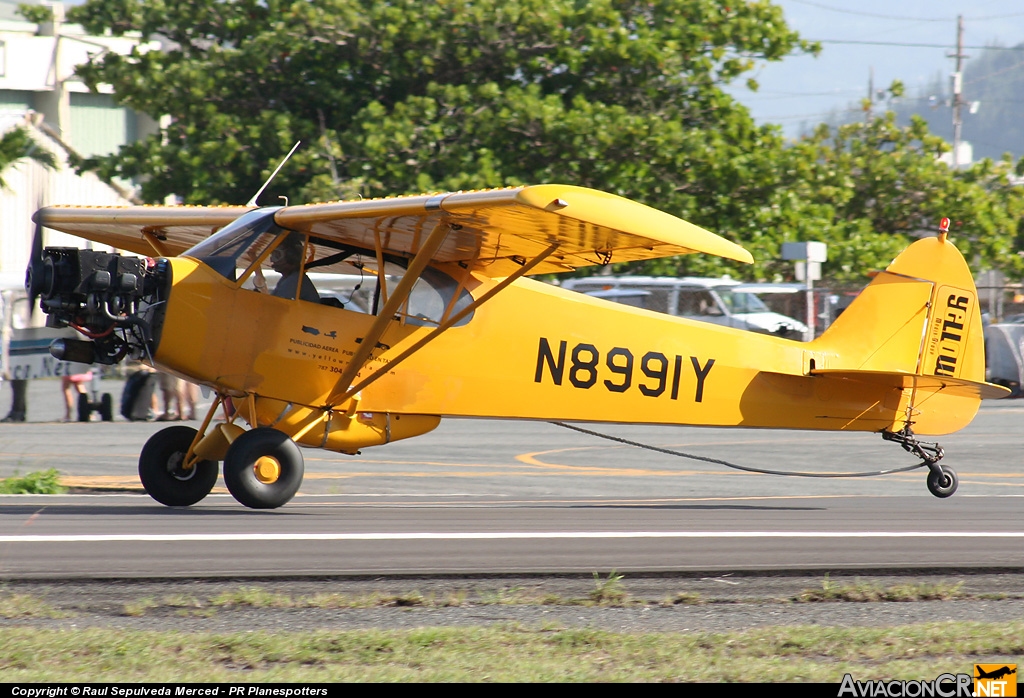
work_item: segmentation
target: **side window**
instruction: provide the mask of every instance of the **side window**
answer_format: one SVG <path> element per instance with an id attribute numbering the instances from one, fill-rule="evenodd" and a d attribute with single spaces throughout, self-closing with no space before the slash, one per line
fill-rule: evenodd
<path id="1" fill-rule="evenodd" d="M 682 316 L 697 317 L 722 316 L 723 312 L 710 292 L 702 289 L 680 289 L 678 303 L 678 314 Z"/>
<path id="2" fill-rule="evenodd" d="M 346 246 L 334 241 L 314 236 L 307 250 L 305 270 L 312 275 L 322 304 L 375 315 L 379 314 L 402 280 L 408 260 L 397 256 L 386 255 L 381 259 L 371 250 Z M 394 314 L 405 324 L 421 326 L 438 326 L 450 314 L 457 313 L 473 302 L 473 297 L 445 272 L 428 266 L 416 281 L 407 300 Z M 459 326 L 470 322 L 471 314 L 455 324 Z M 382 260 L 384 265 L 383 276 L 377 272 Z M 457 293 L 459 298 L 453 303 Z"/>
<path id="3" fill-rule="evenodd" d="M 253 285 L 257 291 L 268 293 L 276 297 L 292 300 L 297 299 L 320 304 L 320 296 L 314 283 L 305 272 L 306 265 L 315 251 L 305 235 L 293 231 L 278 238 L 270 254 L 264 257 L 261 266 L 253 272 Z"/>
<path id="4" fill-rule="evenodd" d="M 414 286 L 406 305 L 405 321 L 407 324 L 423 326 L 436 326 L 441 323 L 456 292 L 460 290 L 455 280 L 438 270 L 427 267 Z M 469 293 L 463 289 L 451 310 L 451 315 L 457 313 L 470 304 L 473 300 Z M 460 326 L 469 322 L 470 315 L 458 322 L 455 326 Z"/>
<path id="5" fill-rule="evenodd" d="M 705 316 L 721 316 L 725 314 L 716 301 L 713 295 L 708 291 L 700 291 L 697 295 L 698 314 Z"/>
<path id="6" fill-rule="evenodd" d="M 644 300 L 644 307 L 650 310 L 666 314 L 671 313 L 671 296 L 676 291 L 672 288 L 663 286 L 645 286 L 641 288 L 648 294 Z"/>

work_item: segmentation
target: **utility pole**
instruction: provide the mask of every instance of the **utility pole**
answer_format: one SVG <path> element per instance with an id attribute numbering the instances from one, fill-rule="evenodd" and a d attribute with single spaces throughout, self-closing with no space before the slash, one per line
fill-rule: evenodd
<path id="1" fill-rule="evenodd" d="M 963 16 L 958 14 L 957 33 L 957 47 L 956 54 L 946 56 L 956 58 L 956 65 L 955 72 L 951 75 L 952 80 L 953 146 L 952 160 L 954 170 L 959 169 L 959 155 L 961 139 L 962 123 L 961 109 L 963 104 L 962 93 L 962 68 L 963 60 L 970 57 L 963 53 Z"/>
<path id="2" fill-rule="evenodd" d="M 873 66 L 869 66 L 869 73 L 868 90 L 866 112 L 866 121 L 870 123 L 873 115 L 873 103 L 875 98 L 874 87 L 874 83 Z"/>

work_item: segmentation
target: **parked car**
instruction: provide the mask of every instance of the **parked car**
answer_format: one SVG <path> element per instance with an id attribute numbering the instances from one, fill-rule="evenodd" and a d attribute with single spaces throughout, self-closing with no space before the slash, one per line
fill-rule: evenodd
<path id="1" fill-rule="evenodd" d="M 791 317 L 772 312 L 758 296 L 749 290 L 749 286 L 727 278 L 616 276 L 596 276 L 570 279 L 561 282 L 564 288 L 632 306 L 692 319 L 799 340 L 805 339 L 808 331 L 806 324 Z"/>

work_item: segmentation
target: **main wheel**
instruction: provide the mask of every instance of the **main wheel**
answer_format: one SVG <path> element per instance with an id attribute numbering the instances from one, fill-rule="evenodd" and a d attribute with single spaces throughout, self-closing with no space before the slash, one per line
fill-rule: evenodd
<path id="1" fill-rule="evenodd" d="M 302 482 L 304 467 L 301 452 L 293 440 L 281 431 L 267 427 L 260 427 L 239 435 L 230 446 L 224 459 L 224 479 L 229 490 L 236 500 L 250 508 L 265 509 L 281 507 L 294 496 Z"/>
<path id="2" fill-rule="evenodd" d="M 211 491 L 217 480 L 219 467 L 217 461 L 197 460 L 190 469 L 184 467 L 185 456 L 197 432 L 194 428 L 183 426 L 172 426 L 155 433 L 146 443 L 141 452 L 139 462 L 139 476 L 146 491 L 153 499 L 167 506 L 189 506 L 200 501 Z"/>
<path id="3" fill-rule="evenodd" d="M 946 498 L 952 495 L 958 489 L 958 478 L 954 470 L 945 466 L 941 466 L 941 472 L 930 471 L 927 480 L 927 486 L 930 492 L 935 496 L 941 498 Z"/>

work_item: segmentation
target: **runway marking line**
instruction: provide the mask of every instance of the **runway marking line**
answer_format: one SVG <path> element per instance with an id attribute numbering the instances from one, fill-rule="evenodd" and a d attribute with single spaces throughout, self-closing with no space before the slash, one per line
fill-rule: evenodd
<path id="1" fill-rule="evenodd" d="M 1024 538 L 1024 532 L 996 531 L 981 532 L 893 531 L 868 531 L 862 532 L 840 531 L 793 532 L 779 531 L 620 531 L 596 532 L 592 531 L 570 532 L 553 531 L 549 532 L 485 532 L 307 533 L 242 533 L 138 534 L 10 535 L 0 536 L 0 543 L 84 543 L 107 542 L 264 542 L 268 540 L 295 541 L 375 541 L 452 540 L 632 539 L 644 538 L 665 539 L 729 539 L 774 538 L 816 539 L 821 538 L 962 538 L 971 539 L 994 538 Z"/>

